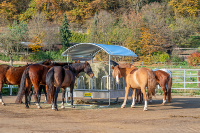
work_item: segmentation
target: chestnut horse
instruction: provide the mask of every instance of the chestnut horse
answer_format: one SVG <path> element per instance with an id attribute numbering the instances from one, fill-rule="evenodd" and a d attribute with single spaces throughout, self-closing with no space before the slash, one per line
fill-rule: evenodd
<path id="1" fill-rule="evenodd" d="M 133 108 L 135 105 L 135 90 L 140 88 L 144 96 L 145 102 L 144 111 L 148 110 L 147 107 L 147 101 L 150 95 L 155 95 L 155 93 L 156 81 L 154 72 L 151 69 L 143 67 L 139 69 L 130 64 L 121 64 L 114 67 L 111 68 L 113 68 L 113 72 L 112 74 L 113 78 L 116 78 L 116 82 L 119 83 L 120 83 L 120 80 L 121 76 L 124 77 L 125 81 L 125 96 L 124 101 L 121 107 L 121 108 L 125 108 L 126 103 L 130 87 L 131 88 L 133 89 L 133 91 L 132 97 L 133 101 L 131 107 Z M 147 86 L 147 95 L 145 89 Z"/>
<path id="2" fill-rule="evenodd" d="M 63 66 L 71 64 L 69 63 L 57 63 L 55 62 L 49 65 L 45 65 L 35 64 L 31 65 L 25 69 L 21 79 L 20 88 L 15 103 L 21 103 L 24 93 L 25 95 L 25 102 L 26 108 L 29 108 L 28 103 L 29 103 L 28 98 L 29 93 L 32 87 L 33 84 L 34 88 L 34 96 L 35 102 L 39 109 L 40 108 L 41 108 L 38 98 L 39 89 L 39 85 L 46 85 L 46 75 L 49 69 L 54 66 Z M 30 100 L 30 97 L 29 98 Z"/>
<path id="3" fill-rule="evenodd" d="M 157 83 L 158 84 L 159 84 L 163 91 L 164 95 L 163 104 L 162 102 L 163 106 L 166 102 L 166 96 L 168 96 L 168 103 L 172 102 L 171 101 L 171 94 L 172 78 L 172 74 L 169 70 L 165 69 L 153 69 L 153 71 L 154 71 Z"/>
<path id="4" fill-rule="evenodd" d="M 22 75 L 24 71 L 30 64 L 28 64 L 24 66 L 15 67 L 4 64 L 0 65 L 0 102 L 2 102 L 2 105 L 6 105 L 5 104 L 2 99 L 1 92 L 2 92 L 3 84 L 12 85 L 18 85 L 18 87 L 19 87 Z M 51 63 L 51 60 L 47 60 L 43 62 L 40 63 L 43 64 L 47 64 L 47 65 Z"/>
<path id="5" fill-rule="evenodd" d="M 53 104 L 52 109 L 53 109 L 57 111 L 57 100 L 58 94 L 60 90 L 60 88 L 63 88 L 64 92 L 68 86 L 69 87 L 70 87 L 71 105 L 72 108 L 74 108 L 73 103 L 73 92 L 75 80 L 75 76 L 79 74 L 80 72 L 84 72 L 90 76 L 91 78 L 94 75 L 89 63 L 87 61 L 84 63 L 77 63 L 62 67 L 60 66 L 55 66 L 49 70 L 46 76 L 46 82 L 48 90 L 47 93 L 47 102 L 50 103 L 53 101 Z M 64 105 L 64 97 L 62 97 L 62 104 L 61 108 L 65 108 Z"/>

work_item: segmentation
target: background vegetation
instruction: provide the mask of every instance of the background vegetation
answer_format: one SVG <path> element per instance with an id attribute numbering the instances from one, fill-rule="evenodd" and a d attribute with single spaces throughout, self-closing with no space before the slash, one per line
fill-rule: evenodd
<path id="1" fill-rule="evenodd" d="M 80 43 L 85 42 L 96 43 L 100 43 L 112 45 L 120 45 L 129 48 L 139 56 L 138 60 L 146 62 L 164 62 L 171 61 L 178 62 L 182 61 L 177 55 L 172 53 L 172 47 L 194 48 L 198 48 L 200 43 L 200 0 L 120 0 L 116 1 L 112 0 L 34 0 L 0 0 L 0 30 L 1 60 L 7 60 L 9 59 L 27 61 L 36 61 L 48 58 L 61 61 L 66 59 L 64 57 L 60 57 L 60 54 L 68 47 L 70 43 Z M 189 56 L 189 64 L 196 65 L 199 63 L 199 53 Z M 103 53 L 99 53 L 94 60 L 105 60 L 109 57 Z M 55 49 L 55 44 L 57 44 L 62 42 L 63 48 L 58 50 Z M 28 46 L 22 45 L 21 42 L 31 42 Z M 29 50 L 33 50 L 34 54 L 30 55 Z M 123 60 L 130 60 L 130 58 L 123 58 Z"/>

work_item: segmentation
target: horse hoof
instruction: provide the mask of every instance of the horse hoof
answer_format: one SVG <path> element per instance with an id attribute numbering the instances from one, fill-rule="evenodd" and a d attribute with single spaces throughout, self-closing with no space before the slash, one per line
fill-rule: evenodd
<path id="1" fill-rule="evenodd" d="M 30 107 L 28 106 L 24 107 L 27 109 Z"/>
<path id="2" fill-rule="evenodd" d="M 146 108 L 145 106 L 143 111 L 147 111 L 148 110 L 147 107 Z"/>
<path id="3" fill-rule="evenodd" d="M 7 104 L 3 103 L 1 104 L 4 106 Z"/>
<path id="4" fill-rule="evenodd" d="M 162 105 L 165 105 L 165 103 L 162 103 Z"/>
<path id="5" fill-rule="evenodd" d="M 61 106 L 61 109 L 65 109 L 65 106 Z"/>
<path id="6" fill-rule="evenodd" d="M 135 105 L 131 105 L 131 108 L 135 108 Z"/>
<path id="7" fill-rule="evenodd" d="M 121 106 L 121 108 L 125 108 L 125 106 Z"/>
<path id="8" fill-rule="evenodd" d="M 71 106 L 71 108 L 75 108 L 75 106 Z"/>
<path id="9" fill-rule="evenodd" d="M 36 107 L 39 109 L 42 109 L 42 107 L 40 106 Z"/>

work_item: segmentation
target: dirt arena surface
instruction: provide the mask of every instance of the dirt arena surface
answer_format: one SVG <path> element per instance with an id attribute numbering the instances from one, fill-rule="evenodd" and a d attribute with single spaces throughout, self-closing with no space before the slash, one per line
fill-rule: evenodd
<path id="1" fill-rule="evenodd" d="M 91 106 L 74 106 L 77 108 L 71 109 L 70 106 L 65 104 L 66 108 L 61 110 L 59 105 L 59 111 L 52 110 L 49 104 L 41 104 L 42 109 L 37 109 L 33 102 L 29 109 L 25 109 L 25 104 L 15 104 L 14 102 L 17 96 L 4 96 L 3 99 L 7 106 L 0 106 L 0 133 L 59 133 L 64 132 L 69 133 L 73 132 L 74 133 L 120 133 L 145 132 L 158 133 L 163 132 L 167 133 L 180 132 L 200 132 L 200 97 L 182 96 L 173 96 L 172 103 L 167 103 L 165 106 L 161 105 L 163 96 L 157 96 L 153 98 L 153 104 L 149 105 L 148 111 L 143 111 L 143 104 L 137 104 L 135 108 L 130 108 L 130 97 L 128 103 L 124 109 L 120 108 L 121 103 L 113 104 L 109 107 L 100 107 L 95 104 Z M 61 95 L 59 95 L 59 103 L 60 101 Z M 122 102 L 122 99 L 118 100 Z M 42 99 L 41 102 L 45 102 Z"/>

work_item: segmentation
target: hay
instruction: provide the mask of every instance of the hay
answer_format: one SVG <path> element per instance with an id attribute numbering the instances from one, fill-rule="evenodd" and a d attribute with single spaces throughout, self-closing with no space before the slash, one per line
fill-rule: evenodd
<path id="1" fill-rule="evenodd" d="M 94 63 L 90 64 L 91 67 L 95 77 L 96 77 L 96 89 L 99 90 L 101 89 L 101 80 L 103 76 L 105 76 L 109 75 L 109 65 L 102 62 L 98 62 L 100 63 Z M 82 73 L 81 71 L 80 76 L 83 76 L 84 77 L 85 85 L 85 89 L 89 89 L 89 85 L 90 77 L 86 74 L 83 72 Z M 78 86 L 78 80 L 76 78 L 75 86 L 75 90 Z M 103 84 L 103 88 L 102 86 L 103 90 L 105 88 L 107 88 L 107 84 Z M 111 69 L 111 75 L 112 77 L 112 73 L 113 71 L 111 67 Z M 112 82 L 111 84 L 111 89 L 112 87 Z M 82 89 L 84 88 L 80 88 L 78 89 Z M 106 81 L 106 78 L 105 79 Z"/>

